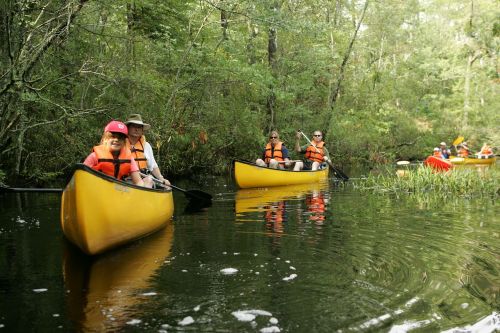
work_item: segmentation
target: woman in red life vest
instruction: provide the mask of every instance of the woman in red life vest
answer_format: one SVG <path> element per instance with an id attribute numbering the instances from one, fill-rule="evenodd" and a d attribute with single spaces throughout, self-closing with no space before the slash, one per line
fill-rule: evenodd
<path id="1" fill-rule="evenodd" d="M 283 169 L 290 166 L 289 158 L 288 154 L 288 150 L 283 143 L 279 139 L 279 135 L 277 131 L 272 131 L 269 136 L 269 141 L 263 151 L 262 158 L 256 159 L 256 165 L 266 167 L 277 169 Z"/>
<path id="2" fill-rule="evenodd" d="M 317 130 L 313 132 L 313 139 L 312 144 L 307 144 L 301 147 L 299 141 L 302 135 L 300 131 L 296 134 L 295 152 L 304 153 L 304 161 L 295 163 L 294 171 L 307 170 L 317 170 L 321 168 L 326 167 L 326 162 L 330 160 L 328 151 L 323 140 L 323 135 L 321 131 Z"/>
<path id="3" fill-rule="evenodd" d="M 133 157 L 130 151 L 126 146 L 125 142 L 128 132 L 126 125 L 118 121 L 112 121 L 105 126 L 100 145 L 94 147 L 92 153 L 85 159 L 84 164 L 96 170 L 121 180 L 129 175 L 135 185 L 144 186 L 144 183 L 140 176 L 138 166 Z"/>

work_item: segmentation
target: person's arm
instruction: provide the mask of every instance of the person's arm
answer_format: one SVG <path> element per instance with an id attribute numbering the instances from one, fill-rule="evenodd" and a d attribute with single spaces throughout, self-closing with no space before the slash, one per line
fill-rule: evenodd
<path id="1" fill-rule="evenodd" d="M 150 170 L 152 175 L 157 179 L 161 181 L 162 183 L 166 185 L 170 185 L 170 182 L 166 179 L 163 176 L 156 161 L 155 160 L 152 147 L 149 142 L 146 142 L 144 148 L 144 154 L 147 159 L 147 164 L 148 170 Z"/>
<path id="2" fill-rule="evenodd" d="M 285 162 L 285 166 L 288 167 L 292 164 L 290 164 L 289 152 L 285 145 L 283 143 L 281 148 L 282 152 L 282 155 Z"/>
<path id="3" fill-rule="evenodd" d="M 324 156 L 323 157 L 324 161 L 329 161 L 331 160 L 329 154 L 329 153 L 326 147 L 323 147 Z"/>
<path id="4" fill-rule="evenodd" d="M 92 167 L 98 164 L 98 160 L 95 152 L 93 152 L 87 156 L 83 163 L 85 165 L 89 167 Z"/>
<path id="5" fill-rule="evenodd" d="M 166 185 L 170 185 L 170 183 L 166 178 L 165 179 L 161 173 L 159 168 L 157 167 L 155 167 L 151 172 L 153 176 L 159 180 L 164 184 Z"/>
<path id="6" fill-rule="evenodd" d="M 140 186 L 144 186 L 144 182 L 141 177 L 139 171 L 135 171 L 130 173 L 133 184 Z"/>

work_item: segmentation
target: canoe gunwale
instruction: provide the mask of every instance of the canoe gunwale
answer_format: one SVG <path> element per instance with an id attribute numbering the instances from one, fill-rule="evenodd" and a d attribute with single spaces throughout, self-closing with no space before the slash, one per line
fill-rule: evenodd
<path id="1" fill-rule="evenodd" d="M 154 192 L 156 193 L 171 192 L 172 189 L 161 188 L 159 189 L 143 187 L 126 181 L 120 180 L 108 175 L 101 172 L 93 169 L 81 163 L 77 163 L 74 168 L 65 184 L 69 184 L 74 174 L 77 170 L 82 170 L 87 172 L 99 178 L 113 183 L 132 188 L 144 191 Z"/>

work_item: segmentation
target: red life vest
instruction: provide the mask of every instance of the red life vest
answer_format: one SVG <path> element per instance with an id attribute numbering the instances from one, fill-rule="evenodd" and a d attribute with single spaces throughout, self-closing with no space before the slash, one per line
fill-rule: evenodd
<path id="1" fill-rule="evenodd" d="M 324 158 L 324 152 L 323 150 L 324 144 L 323 140 L 316 145 L 316 147 L 310 144 L 307 148 L 305 154 L 305 158 L 314 162 L 318 162 L 320 163 L 324 161 L 323 156 Z"/>
<path id="2" fill-rule="evenodd" d="M 99 171 L 116 178 L 121 179 L 126 176 L 130 174 L 132 154 L 131 154 L 129 149 L 125 148 L 122 148 L 118 157 L 119 158 L 114 158 L 113 154 L 110 152 L 108 147 L 103 145 L 93 147 L 93 151 L 97 154 L 98 164 L 92 167 L 95 170 Z"/>
<path id="3" fill-rule="evenodd" d="M 133 146 L 128 138 L 126 142 L 128 147 L 133 155 L 132 155 L 138 165 L 139 169 L 147 169 L 147 158 L 145 157 L 144 150 L 145 142 L 146 144 L 145 136 L 142 136 Z"/>
<path id="4" fill-rule="evenodd" d="M 264 160 L 266 164 L 270 164 L 269 163 L 271 159 L 275 159 L 277 161 L 284 161 L 282 150 L 282 142 L 280 141 L 274 145 L 274 147 L 271 146 L 271 142 L 267 144 L 265 150 L 265 158 Z"/>

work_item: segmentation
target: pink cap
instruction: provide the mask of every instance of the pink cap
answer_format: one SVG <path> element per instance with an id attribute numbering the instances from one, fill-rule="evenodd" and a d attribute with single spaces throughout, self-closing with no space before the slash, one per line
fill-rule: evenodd
<path id="1" fill-rule="evenodd" d="M 104 129 L 105 132 L 108 131 L 110 132 L 121 133 L 125 135 L 128 135 L 128 131 L 127 126 L 123 123 L 122 122 L 113 120 L 114 121 L 109 122 Z"/>

